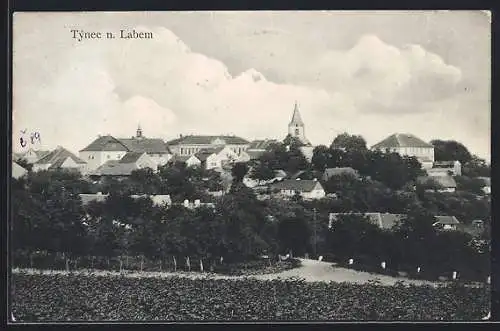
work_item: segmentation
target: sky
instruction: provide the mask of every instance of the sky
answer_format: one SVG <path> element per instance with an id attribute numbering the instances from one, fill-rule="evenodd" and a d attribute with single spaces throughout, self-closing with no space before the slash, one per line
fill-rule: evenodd
<path id="1" fill-rule="evenodd" d="M 411 133 L 426 141 L 434 139 L 455 140 L 464 144 L 473 154 L 490 160 L 490 92 L 491 68 L 490 15 L 481 11 L 418 11 L 406 12 L 348 11 L 242 11 L 208 12 L 147 12 L 15 13 L 13 23 L 13 151 L 21 151 L 28 148 L 49 149 L 61 146 L 77 153 L 100 135 L 110 134 L 118 138 L 133 137 L 139 123 L 146 137 L 171 139 L 183 134 L 233 134 L 249 140 L 267 138 L 284 139 L 296 101 L 301 112 L 307 138 L 315 145 L 329 145 L 338 133 L 361 134 L 370 146 L 394 133 Z M 121 39 L 120 31 L 152 32 L 153 39 Z M 71 31 L 102 32 L 103 38 L 77 40 Z M 40 138 L 22 147 L 18 138 L 39 132 Z M 106 32 L 115 33 L 116 39 L 105 38 Z"/>

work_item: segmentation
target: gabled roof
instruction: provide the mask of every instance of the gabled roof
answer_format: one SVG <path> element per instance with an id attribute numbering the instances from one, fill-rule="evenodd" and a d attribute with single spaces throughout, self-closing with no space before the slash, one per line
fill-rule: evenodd
<path id="1" fill-rule="evenodd" d="M 42 158 L 35 162 L 35 164 L 51 164 L 50 169 L 59 168 L 69 156 L 75 163 L 80 164 L 86 164 L 86 162 L 82 160 L 68 150 L 64 148 L 59 146 L 58 148 L 46 155 Z"/>
<path id="2" fill-rule="evenodd" d="M 200 160 L 194 155 L 186 156 L 182 155 L 184 156 L 174 154 L 174 156 L 168 161 L 171 163 L 178 162 L 182 162 L 184 163 L 191 158 L 194 158 Z"/>
<path id="3" fill-rule="evenodd" d="M 435 216 L 435 217 L 437 220 L 437 222 L 435 223 L 446 225 L 452 225 L 461 224 L 455 216 Z"/>
<path id="4" fill-rule="evenodd" d="M 350 167 L 337 167 L 335 168 L 329 168 L 325 169 L 324 173 L 324 177 L 329 178 L 333 176 L 335 176 L 345 174 L 350 174 L 356 177 L 358 177 L 358 171 Z"/>
<path id="5" fill-rule="evenodd" d="M 283 170 L 279 169 L 278 170 L 274 170 L 274 174 L 276 178 L 283 178 L 287 177 L 287 173 Z"/>
<path id="6" fill-rule="evenodd" d="M 226 136 L 222 135 L 218 136 L 206 135 L 187 135 L 167 142 L 167 145 L 182 145 L 180 144 L 187 145 L 211 145 L 215 139 L 220 139 L 224 140 L 226 144 L 235 145 L 246 145 L 250 143 L 243 138 L 235 136 Z"/>
<path id="7" fill-rule="evenodd" d="M 293 113 L 292 118 L 289 125 L 295 125 L 304 126 L 304 122 L 302 121 L 298 107 L 297 102 L 295 102 L 294 109 Z"/>
<path id="8" fill-rule="evenodd" d="M 251 142 L 250 143 L 247 149 L 247 153 L 248 151 L 249 150 L 255 149 L 258 150 L 266 150 L 273 144 L 279 143 L 278 142 L 278 141 L 274 139 L 266 139 L 262 140 L 255 140 Z"/>
<path id="9" fill-rule="evenodd" d="M 110 160 L 105 163 L 96 169 L 92 174 L 98 176 L 129 176 L 134 170 L 138 170 L 140 168 L 134 163 L 122 163 L 118 160 Z"/>
<path id="10" fill-rule="evenodd" d="M 290 176 L 290 179 L 297 180 L 295 179 L 300 179 L 302 175 L 306 173 L 306 171 L 305 170 L 301 170 L 297 172 Z"/>
<path id="11" fill-rule="evenodd" d="M 457 184 L 452 176 L 419 176 L 417 179 L 417 183 L 422 184 L 426 184 L 433 181 L 444 188 L 456 188 Z"/>
<path id="12" fill-rule="evenodd" d="M 200 150 L 199 152 L 194 155 L 202 162 L 206 160 L 210 155 L 215 154 L 217 155 L 218 154 L 225 148 L 223 147 L 219 147 L 215 148 L 209 148 Z"/>
<path id="13" fill-rule="evenodd" d="M 167 145 L 162 139 L 152 138 L 139 138 L 133 137 L 135 138 L 117 138 L 123 145 L 127 147 L 127 149 L 134 152 L 164 154 L 170 153 Z"/>
<path id="14" fill-rule="evenodd" d="M 276 189 L 285 190 L 294 190 L 302 192 L 309 192 L 313 191 L 316 187 L 318 185 L 322 188 L 321 184 L 317 181 L 313 180 L 284 180 L 279 182 L 272 184 L 272 187 Z"/>
<path id="15" fill-rule="evenodd" d="M 11 175 L 12 177 L 17 179 L 25 175 L 25 174 L 29 171 L 15 162 L 12 162 L 12 173 Z"/>
<path id="16" fill-rule="evenodd" d="M 372 146 L 373 149 L 393 148 L 404 147 L 416 147 L 433 148 L 433 145 L 422 140 L 411 134 L 403 134 L 395 133 L 378 143 Z"/>
<path id="17" fill-rule="evenodd" d="M 129 151 L 128 147 L 127 147 L 119 140 L 109 135 L 100 136 L 89 145 L 79 152 L 88 151 Z"/>
<path id="18" fill-rule="evenodd" d="M 138 161 L 141 156 L 145 154 L 145 152 L 127 152 L 119 161 L 119 163 L 125 164 L 130 163 L 134 163 Z"/>

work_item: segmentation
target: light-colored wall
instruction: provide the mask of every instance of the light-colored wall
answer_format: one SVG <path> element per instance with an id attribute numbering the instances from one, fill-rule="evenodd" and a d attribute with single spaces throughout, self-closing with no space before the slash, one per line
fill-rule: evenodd
<path id="1" fill-rule="evenodd" d="M 108 161 L 113 160 L 119 160 L 127 153 L 124 151 L 80 151 L 79 156 L 83 161 L 87 162 L 87 170 L 92 171 L 96 169 Z"/>
<path id="2" fill-rule="evenodd" d="M 304 140 L 305 138 L 305 130 L 304 126 L 301 126 L 289 125 L 288 130 L 289 135 L 293 136 L 291 137 L 296 137 L 300 139 L 300 140 Z"/>
<path id="3" fill-rule="evenodd" d="M 187 161 L 186 159 L 186 164 L 188 167 L 199 166 L 201 165 L 201 161 L 198 158 L 194 157 L 190 157 Z"/>
<path id="4" fill-rule="evenodd" d="M 218 147 L 218 145 L 210 144 L 181 144 L 179 145 L 173 145 L 169 146 L 172 153 L 176 155 L 185 156 L 192 155 L 198 153 L 201 149 L 213 148 Z M 225 146 L 231 149 L 235 153 L 239 155 L 242 151 L 246 151 L 248 144 L 241 145 L 227 144 Z"/>
<path id="5" fill-rule="evenodd" d="M 33 170 L 35 172 L 46 170 L 48 170 L 48 168 L 52 165 L 50 164 L 35 164 L 34 163 L 32 171 Z"/>
<path id="6" fill-rule="evenodd" d="M 147 154 L 145 153 L 141 155 L 141 157 L 136 161 L 136 165 L 141 169 L 148 168 L 154 169 L 152 170 L 157 171 L 158 164 Z"/>
<path id="7" fill-rule="evenodd" d="M 159 166 L 162 166 L 166 164 L 172 157 L 172 155 L 167 153 L 161 153 L 163 154 L 157 153 L 153 153 L 149 154 L 148 152 L 148 156 Z"/>

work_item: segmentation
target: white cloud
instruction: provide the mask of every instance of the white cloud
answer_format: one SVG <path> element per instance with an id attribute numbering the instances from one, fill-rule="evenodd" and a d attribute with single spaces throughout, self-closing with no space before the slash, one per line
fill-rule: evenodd
<path id="1" fill-rule="evenodd" d="M 160 27 L 152 28 L 138 27 L 137 30 L 154 32 L 154 40 L 128 40 L 86 41 L 75 47 L 61 46 L 61 56 L 47 59 L 43 70 L 54 68 L 53 78 L 44 86 L 29 82 L 28 68 L 36 70 L 34 57 L 15 55 L 14 63 L 23 74 L 14 85 L 14 129 L 35 127 L 40 130 L 49 148 L 61 144 L 75 151 L 84 147 L 98 134 L 108 133 L 118 136 L 132 136 L 139 122 L 146 136 L 172 137 L 182 133 L 201 133 L 208 134 L 233 133 L 250 139 L 267 137 L 284 138 L 295 100 L 299 102 L 303 119 L 306 123 L 306 133 L 313 143 L 329 143 L 337 133 L 347 131 L 365 136 L 370 144 L 394 132 L 411 132 L 425 139 L 440 137 L 445 138 L 457 132 L 457 140 L 468 140 L 471 134 L 448 127 L 445 133 L 441 121 L 461 105 L 448 102 L 446 109 L 437 107 L 454 94 L 461 79 L 461 70 L 447 64 L 439 57 L 416 45 L 399 48 L 389 45 L 372 35 L 361 38 L 355 46 L 345 51 L 331 50 L 296 66 L 296 75 L 304 81 L 301 85 L 281 84 L 269 80 L 257 69 L 250 68 L 239 75 L 232 76 L 224 63 L 194 51 L 167 28 Z M 48 38 L 43 46 L 52 47 Z M 434 121 L 435 125 L 426 125 L 426 121 Z M 425 117 L 420 113 L 429 111 Z"/>

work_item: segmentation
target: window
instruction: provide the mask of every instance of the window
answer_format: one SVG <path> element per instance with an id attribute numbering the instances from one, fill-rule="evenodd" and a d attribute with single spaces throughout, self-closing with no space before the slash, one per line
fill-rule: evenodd
<path id="1" fill-rule="evenodd" d="M 181 148 L 180 149 L 180 154 L 183 155 L 183 150 L 185 149 Z"/>
<path id="2" fill-rule="evenodd" d="M 110 159 L 110 155 L 108 153 L 107 158 L 108 159 Z"/>
<path id="3" fill-rule="evenodd" d="M 300 131 L 297 127 L 295 130 L 295 135 L 299 135 L 300 133 Z"/>

